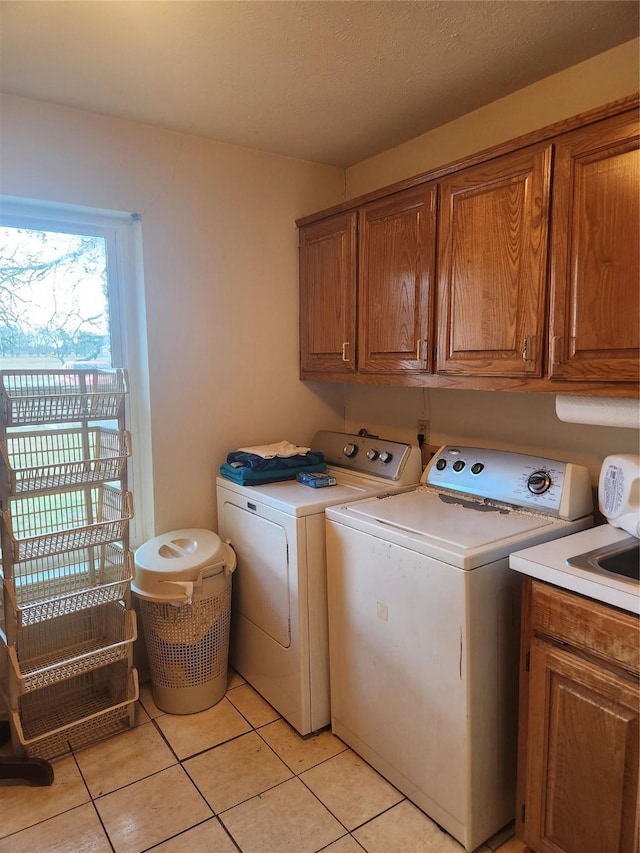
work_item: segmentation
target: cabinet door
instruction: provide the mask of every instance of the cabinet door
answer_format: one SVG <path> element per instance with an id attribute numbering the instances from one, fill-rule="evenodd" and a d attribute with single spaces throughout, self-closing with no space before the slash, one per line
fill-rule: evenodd
<path id="1" fill-rule="evenodd" d="M 349 212 L 300 228 L 300 363 L 302 375 L 316 373 L 353 373 L 356 369 L 356 252 L 357 212 Z"/>
<path id="2" fill-rule="evenodd" d="M 540 376 L 542 372 L 542 337 L 545 326 L 545 310 L 551 151 L 548 147 L 525 149 L 454 174 L 442 181 L 438 252 L 438 340 L 437 371 L 449 374 L 518 377 Z"/>
<path id="3" fill-rule="evenodd" d="M 638 121 L 636 115 L 624 114 L 568 134 L 557 143 L 554 172 L 552 249 L 551 254 L 551 330 L 550 375 L 555 378 L 583 380 L 633 381 L 638 379 L 640 336 L 640 154 L 638 148 Z"/>
<path id="4" fill-rule="evenodd" d="M 525 843 L 539 853 L 637 853 L 638 811 L 639 692 L 637 682 L 596 666 L 585 659 L 535 638 L 531 645 L 526 786 L 527 809 L 523 826 Z"/>
<path id="5" fill-rule="evenodd" d="M 437 188 L 433 185 L 423 185 L 366 206 L 360 210 L 359 285 L 359 372 L 393 373 L 431 370 L 433 342 L 430 338 L 432 323 L 432 280 L 434 264 Z"/>

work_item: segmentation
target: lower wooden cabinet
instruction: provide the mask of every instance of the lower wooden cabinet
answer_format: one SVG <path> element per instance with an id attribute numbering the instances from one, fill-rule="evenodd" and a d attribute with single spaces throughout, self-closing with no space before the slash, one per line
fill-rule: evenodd
<path id="1" fill-rule="evenodd" d="M 640 823 L 638 806 L 640 745 L 639 740 L 640 691 L 638 679 L 639 634 L 637 617 L 525 577 L 523 593 L 523 619 L 521 661 L 517 835 L 536 853 L 637 853 Z"/>

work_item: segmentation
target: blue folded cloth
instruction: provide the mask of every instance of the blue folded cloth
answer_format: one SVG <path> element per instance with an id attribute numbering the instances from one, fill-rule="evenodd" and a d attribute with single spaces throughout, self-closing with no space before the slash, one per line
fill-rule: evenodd
<path id="1" fill-rule="evenodd" d="M 266 459 L 260 455 L 239 451 L 230 452 L 227 456 L 226 463 L 235 467 L 239 465 L 254 471 L 278 471 L 291 469 L 302 470 L 311 470 L 312 466 L 324 462 L 324 453 L 310 450 L 305 454 L 298 454 L 288 457 L 277 457 Z"/>
<path id="2" fill-rule="evenodd" d="M 295 480 L 296 474 L 301 471 L 323 473 L 327 468 L 326 462 L 322 461 L 315 464 L 274 469 L 265 471 L 257 471 L 243 466 L 235 467 L 228 463 L 223 463 L 220 467 L 220 475 L 229 480 L 242 485 L 254 485 L 291 480 Z"/>

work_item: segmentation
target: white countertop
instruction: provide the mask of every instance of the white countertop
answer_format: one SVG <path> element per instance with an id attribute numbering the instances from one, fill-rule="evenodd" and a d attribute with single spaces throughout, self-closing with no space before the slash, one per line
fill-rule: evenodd
<path id="1" fill-rule="evenodd" d="M 640 614 L 640 584 L 630 579 L 568 565 L 567 559 L 628 538 L 630 534 L 606 524 L 512 553 L 509 559 L 509 567 L 519 572 L 635 614 Z"/>

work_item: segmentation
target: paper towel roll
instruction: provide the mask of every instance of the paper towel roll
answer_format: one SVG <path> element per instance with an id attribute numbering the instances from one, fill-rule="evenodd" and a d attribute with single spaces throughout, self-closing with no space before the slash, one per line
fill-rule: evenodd
<path id="1" fill-rule="evenodd" d="M 556 395 L 556 414 L 559 419 L 566 422 L 605 426 L 640 429 L 640 400 L 632 398 L 611 398 L 565 395 Z"/>

